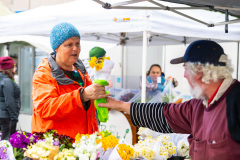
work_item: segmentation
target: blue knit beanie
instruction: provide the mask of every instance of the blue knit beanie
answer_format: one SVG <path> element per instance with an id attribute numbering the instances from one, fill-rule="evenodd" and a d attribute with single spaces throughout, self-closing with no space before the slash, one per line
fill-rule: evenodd
<path id="1" fill-rule="evenodd" d="M 80 38 L 80 33 L 78 31 L 72 24 L 68 23 L 62 23 L 58 24 L 52 28 L 50 35 L 50 43 L 53 50 L 55 53 L 55 49 L 59 47 L 63 42 L 72 37 L 75 37 L 76 36 Z"/>

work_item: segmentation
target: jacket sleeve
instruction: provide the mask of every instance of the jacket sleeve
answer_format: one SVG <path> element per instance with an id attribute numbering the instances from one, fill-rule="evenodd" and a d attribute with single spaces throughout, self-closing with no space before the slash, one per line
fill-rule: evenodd
<path id="1" fill-rule="evenodd" d="M 178 104 L 170 103 L 164 106 L 163 113 L 168 123 L 172 129 L 175 133 L 179 133 L 190 134 L 192 130 L 191 128 L 192 116 L 192 109 L 193 101 L 192 103 L 191 100 L 183 103 Z"/>
<path id="2" fill-rule="evenodd" d="M 71 112 L 72 113 L 79 111 L 79 109 L 83 109 L 83 106 L 80 97 L 80 91 L 81 87 L 75 90 L 70 90 L 70 87 L 69 90 L 65 92 L 67 93 L 60 93 L 58 87 L 56 80 L 49 75 L 45 73 L 38 71 L 34 74 L 33 79 L 33 83 L 32 88 L 33 86 L 32 95 L 33 103 L 34 109 L 33 107 L 34 114 L 37 114 L 43 119 L 59 120 L 63 119 L 67 116 L 71 116 Z"/>
<path id="3" fill-rule="evenodd" d="M 227 107 L 226 112 L 227 116 L 228 128 L 230 134 L 234 140 L 240 143 L 240 97 L 239 99 L 240 93 L 240 83 L 237 83 L 231 90 L 228 94 L 226 98 Z"/>
<path id="4" fill-rule="evenodd" d="M 14 83 L 11 79 L 7 78 L 5 80 L 4 78 L 3 87 L 3 92 L 5 100 L 5 104 L 8 112 L 10 116 L 11 121 L 17 122 L 18 120 L 19 110 L 18 105 L 17 107 L 15 102 L 14 95 L 14 86 L 13 82 Z"/>

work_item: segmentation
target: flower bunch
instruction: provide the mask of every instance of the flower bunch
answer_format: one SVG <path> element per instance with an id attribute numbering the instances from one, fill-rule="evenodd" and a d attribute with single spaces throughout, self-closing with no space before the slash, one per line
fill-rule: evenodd
<path id="1" fill-rule="evenodd" d="M 3 159 L 7 159 L 8 158 L 7 151 L 7 147 L 3 146 L 0 146 L 0 159 L 2 160 Z"/>
<path id="2" fill-rule="evenodd" d="M 147 136 L 143 141 L 139 141 L 138 143 L 134 145 L 134 149 L 135 153 L 134 152 L 134 157 L 137 158 L 142 156 L 150 160 L 152 160 L 154 158 L 155 154 L 154 150 L 152 150 L 152 147 L 156 141 L 156 139 L 154 139 L 150 136 Z"/>
<path id="3" fill-rule="evenodd" d="M 164 135 L 160 136 L 156 139 L 159 140 L 160 140 L 162 144 L 162 147 L 161 145 L 159 153 L 161 156 L 165 156 L 167 158 L 171 157 L 172 155 L 176 153 L 176 147 L 170 140 L 170 136 Z"/>
<path id="4" fill-rule="evenodd" d="M 135 159 L 143 156 L 145 158 L 149 160 L 153 160 L 154 156 L 155 156 L 155 152 L 148 146 L 142 143 L 138 143 L 134 145 L 134 151 L 133 158 L 135 158 Z"/>
<path id="5" fill-rule="evenodd" d="M 177 143 L 177 154 L 180 156 L 184 156 L 182 157 L 186 156 L 189 156 L 189 143 L 185 142 L 187 141 L 181 140 Z"/>
<path id="6" fill-rule="evenodd" d="M 35 134 L 30 134 L 32 133 L 25 134 L 27 133 L 20 131 L 18 131 L 16 132 L 10 136 L 9 142 L 10 142 L 13 147 L 13 151 L 14 157 L 18 160 L 19 160 L 23 159 L 24 149 L 28 148 L 26 147 L 37 142 L 38 138 Z"/>
<path id="7" fill-rule="evenodd" d="M 28 145 L 33 144 L 37 142 L 38 138 L 36 135 L 30 133 L 26 134 L 27 133 L 20 131 L 18 131 L 13 134 L 11 136 L 9 140 L 9 141 L 14 148 L 27 148 Z"/>
<path id="8" fill-rule="evenodd" d="M 53 143 L 54 141 L 52 136 L 46 136 L 44 140 L 39 140 L 37 143 L 27 147 L 28 148 L 24 154 L 24 156 L 26 156 L 32 158 L 44 160 L 48 160 L 50 157 L 50 159 L 54 157 L 58 152 L 59 151 L 59 147 L 58 146 L 54 146 Z"/>
<path id="9" fill-rule="evenodd" d="M 98 133 L 93 133 L 95 134 L 87 135 L 81 135 L 80 137 L 79 133 L 76 137 L 76 140 L 74 144 L 73 145 L 75 148 L 74 153 L 76 156 L 77 157 L 82 160 L 96 160 L 97 157 L 99 153 L 98 154 L 98 150 L 101 148 L 101 144 L 97 144 L 96 141 L 102 136 L 98 136 Z"/>
<path id="10" fill-rule="evenodd" d="M 55 156 L 54 155 L 54 160 L 66 160 L 64 159 L 69 160 L 76 160 L 76 157 L 74 153 L 74 149 L 70 148 L 72 149 L 68 149 L 64 148 L 62 151 Z"/>
<path id="11" fill-rule="evenodd" d="M 123 160 L 129 160 L 133 157 L 134 151 L 135 150 L 131 147 L 130 146 L 130 145 L 123 144 L 119 144 L 118 147 L 117 152 L 118 150 L 118 153 Z"/>
<path id="12" fill-rule="evenodd" d="M 50 129 L 45 132 L 39 132 L 33 133 L 37 136 L 38 136 L 39 139 L 45 139 L 45 137 L 53 137 L 54 141 L 54 145 L 58 145 L 60 146 L 60 150 L 64 148 L 73 148 L 72 145 L 72 144 L 74 140 L 74 139 L 68 136 L 64 135 L 63 134 L 59 135 L 56 130 Z"/>
<path id="13" fill-rule="evenodd" d="M 166 157 L 167 158 L 171 157 L 172 155 L 176 153 L 176 146 L 171 142 L 166 142 L 166 145 L 160 147 L 160 149 L 159 154 Z"/>
<path id="14" fill-rule="evenodd" d="M 110 60 L 110 57 L 101 57 L 97 59 L 96 57 L 91 57 L 90 62 L 89 60 L 89 65 L 91 68 L 95 68 L 96 70 L 97 71 L 102 69 L 103 67 L 104 61 L 105 59 Z"/>
<path id="15" fill-rule="evenodd" d="M 0 141 L 0 159 L 5 159 L 9 158 L 8 153 L 7 155 L 7 150 L 11 145 L 7 140 L 4 140 Z"/>
<path id="16" fill-rule="evenodd" d="M 103 137 L 95 142 L 97 142 L 97 144 L 102 143 L 102 148 L 104 148 L 104 150 L 110 149 L 114 147 L 119 143 L 119 139 L 117 139 L 114 135 L 110 135 L 106 137 Z"/>

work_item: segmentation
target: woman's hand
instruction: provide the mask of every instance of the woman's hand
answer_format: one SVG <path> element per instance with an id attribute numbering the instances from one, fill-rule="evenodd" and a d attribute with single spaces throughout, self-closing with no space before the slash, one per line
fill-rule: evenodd
<path id="1" fill-rule="evenodd" d="M 118 111 L 122 111 L 127 113 L 130 114 L 130 109 L 131 103 L 127 102 L 125 102 L 119 101 L 111 97 L 108 97 L 107 99 L 107 103 L 99 103 L 98 106 L 101 107 L 105 107 L 111 109 L 117 110 Z"/>
<path id="2" fill-rule="evenodd" d="M 108 97 L 111 94 L 106 94 L 105 89 L 106 88 L 102 85 L 95 83 L 91 85 L 86 87 L 83 92 L 83 99 L 85 102 L 91 100 L 99 99 Z"/>

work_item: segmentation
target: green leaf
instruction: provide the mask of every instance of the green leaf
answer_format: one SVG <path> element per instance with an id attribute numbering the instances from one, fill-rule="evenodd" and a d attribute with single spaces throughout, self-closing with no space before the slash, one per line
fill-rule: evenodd
<path id="1" fill-rule="evenodd" d="M 65 148 L 65 144 L 61 144 L 63 145 L 60 145 L 59 150 L 61 151 Z"/>

